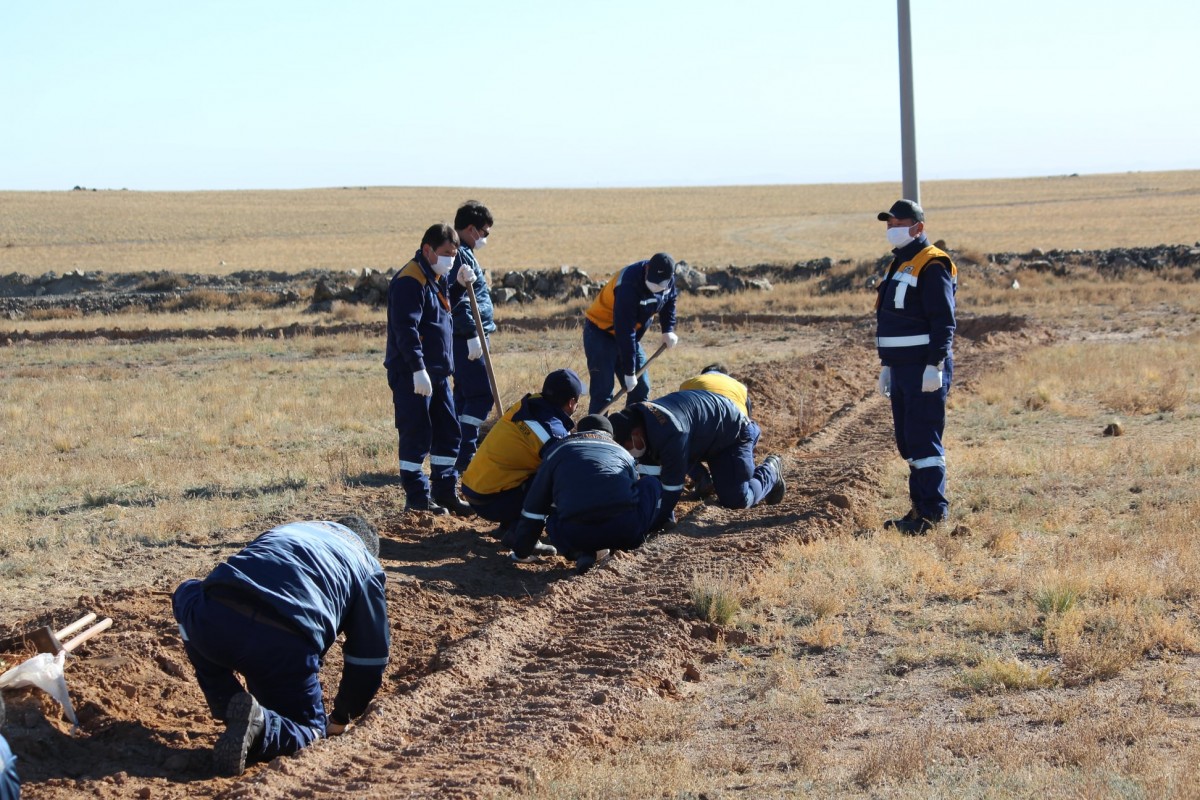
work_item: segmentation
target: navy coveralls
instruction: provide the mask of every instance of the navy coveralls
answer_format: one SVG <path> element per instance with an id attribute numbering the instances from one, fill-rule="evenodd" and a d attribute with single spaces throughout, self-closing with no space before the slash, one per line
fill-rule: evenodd
<path id="1" fill-rule="evenodd" d="M 780 477 L 772 466 L 766 463 L 755 467 L 754 450 L 761 434 L 758 425 L 743 414 L 727 397 L 705 390 L 686 390 L 672 393 L 652 401 L 633 405 L 644 425 L 647 451 L 641 459 L 640 471 L 644 474 L 659 474 L 663 488 L 663 500 L 657 527 L 669 519 L 682 491 L 685 477 L 693 466 L 701 462 L 708 464 L 718 500 L 722 506 L 734 509 L 748 508 L 760 502 L 770 491 Z"/>
<path id="2" fill-rule="evenodd" d="M 262 743 L 248 754 L 248 761 L 263 761 L 298 751 L 326 734 L 326 719 L 319 673 L 324 655 L 340 633 L 345 633 L 342 674 L 331 717 L 341 724 L 362 714 L 380 686 L 390 647 L 384 571 L 354 532 L 328 520 L 286 524 L 264 533 L 216 569 L 203 581 L 188 580 L 176 588 L 172 605 L 186 651 L 214 718 L 222 720 L 231 697 L 244 690 L 234 673 L 243 675 L 248 690 L 262 705 L 266 723 Z"/>
<path id="3" fill-rule="evenodd" d="M 635 374 L 646 363 L 646 355 L 640 343 L 652 318 L 657 315 L 663 333 L 672 332 L 675 328 L 677 289 L 673 275 L 668 290 L 654 294 L 645 286 L 645 274 L 649 259 L 626 266 L 608 282 L 586 313 L 583 341 L 589 374 L 589 413 L 599 413 L 612 401 L 615 377 Z M 646 399 L 650 392 L 649 374 L 643 373 L 633 390 L 626 395 L 626 406 Z"/>
<path id="4" fill-rule="evenodd" d="M 411 502 L 429 498 L 429 482 L 421 469 L 428 455 L 435 496 L 453 494 L 458 476 L 456 468 L 460 431 L 449 381 L 455 365 L 452 349 L 452 319 L 446 280 L 437 277 L 419 249 L 413 259 L 393 277 L 389 285 L 387 342 L 384 362 L 392 394 L 399 441 L 399 470 L 402 487 Z M 413 374 L 423 369 L 429 373 L 433 388 L 432 396 L 427 397 L 414 393 Z"/>
<path id="5" fill-rule="evenodd" d="M 654 477 L 639 478 L 635 461 L 606 431 L 587 431 L 572 434 L 548 446 L 545 457 L 533 478 L 521 514 L 522 518 L 514 534 L 513 552 L 520 557 L 529 556 L 544 524 L 551 541 L 560 552 L 571 558 L 605 549 L 632 550 L 643 543 L 658 514 L 662 493 L 660 482 Z"/>
<path id="6" fill-rule="evenodd" d="M 485 337 L 496 331 L 493 315 L 493 302 L 486 282 L 472 249 L 465 244 L 460 244 L 456 261 L 448 277 L 453 324 L 454 402 L 460 428 L 460 441 L 456 469 L 461 474 L 465 471 L 477 449 L 479 428 L 487 418 L 494 404 L 493 397 L 483 357 L 472 361 L 468 357 L 468 341 L 478 335 L 467 290 L 456 281 L 460 265 L 465 264 L 475 270 L 476 280 L 472 285 Z"/>
<path id="7" fill-rule="evenodd" d="M 952 346 L 955 329 L 956 268 L 948 254 L 930 244 L 924 235 L 895 251 L 896 255 L 877 291 L 877 347 L 882 364 L 891 370 L 890 398 L 898 452 L 909 462 L 909 491 L 913 509 L 922 517 L 933 521 L 943 520 L 947 514 L 945 450 L 942 443 L 947 398 L 953 374 Z M 927 365 L 942 366 L 942 385 L 936 392 L 921 391 L 923 374 Z"/>
<path id="8" fill-rule="evenodd" d="M 11 751 L 7 742 L 0 734 L 0 800 L 17 800 L 20 792 L 19 785 L 19 779 L 15 767 L 16 758 Z"/>

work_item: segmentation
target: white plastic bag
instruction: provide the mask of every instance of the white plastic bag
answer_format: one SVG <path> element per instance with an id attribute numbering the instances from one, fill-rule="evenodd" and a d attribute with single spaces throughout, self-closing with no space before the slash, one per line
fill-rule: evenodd
<path id="1" fill-rule="evenodd" d="M 19 688 L 27 686 L 36 686 L 57 700 L 64 708 L 67 718 L 77 727 L 78 721 L 70 699 L 64 675 L 64 662 L 67 652 L 61 650 L 58 654 L 40 653 L 3 673 L 0 677 L 0 688 Z"/>

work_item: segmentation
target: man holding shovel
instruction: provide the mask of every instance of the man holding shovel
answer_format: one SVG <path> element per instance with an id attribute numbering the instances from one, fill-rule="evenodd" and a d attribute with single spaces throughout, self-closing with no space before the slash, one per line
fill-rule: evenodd
<path id="1" fill-rule="evenodd" d="M 186 651 L 213 717 L 227 725 L 214 747 L 214 767 L 220 775 L 237 776 L 251 763 L 295 753 L 321 737 L 342 733 L 349 721 L 361 715 L 378 690 L 389 658 L 390 636 L 383 570 L 378 560 L 379 537 L 375 529 L 363 518 L 350 515 L 339 520 L 294 522 L 268 530 L 202 580 L 186 580 L 173 594 L 173 608 Z M 332 712 L 326 717 L 320 680 L 322 658 L 343 632 L 343 670 Z M 245 678 L 244 688 L 235 673 Z"/>
<path id="2" fill-rule="evenodd" d="M 614 379 L 620 380 L 623 390 L 627 392 L 626 405 L 646 400 L 650 391 L 649 377 L 644 371 L 637 373 L 648 361 L 640 343 L 652 318 L 657 314 L 662 333 L 663 348 L 672 348 L 679 342 L 674 330 L 676 309 L 675 261 L 668 253 L 658 253 L 649 259 L 629 265 L 612 277 L 586 312 L 583 339 L 589 374 L 589 414 L 600 413 L 612 403 Z"/>
<path id="3" fill-rule="evenodd" d="M 449 276 L 451 310 L 453 319 L 454 399 L 461 435 L 456 468 L 460 475 L 465 472 L 476 452 L 480 427 L 487 418 L 494 404 L 492 390 L 483 356 L 496 327 L 493 317 L 493 304 L 488 286 L 477 260 L 477 253 L 486 243 L 493 224 L 493 217 L 487 206 L 470 199 L 457 210 L 454 225 L 459 238 L 458 254 Z M 469 293 L 473 293 L 483 336 L 478 331 Z M 474 281 L 464 282 L 468 275 L 473 276 Z"/>

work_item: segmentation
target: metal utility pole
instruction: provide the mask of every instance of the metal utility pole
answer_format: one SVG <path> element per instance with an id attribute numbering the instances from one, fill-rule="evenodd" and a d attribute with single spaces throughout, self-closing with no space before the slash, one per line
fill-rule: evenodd
<path id="1" fill-rule="evenodd" d="M 913 86 L 911 31 L 909 0 L 897 0 L 898 13 L 899 63 L 900 87 L 901 128 L 903 192 L 904 198 L 920 204 L 920 192 L 917 172 Z"/>

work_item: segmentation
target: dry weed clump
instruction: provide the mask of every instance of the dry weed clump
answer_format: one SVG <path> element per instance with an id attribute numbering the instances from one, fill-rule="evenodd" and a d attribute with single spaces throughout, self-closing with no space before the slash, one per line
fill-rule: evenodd
<path id="1" fill-rule="evenodd" d="M 708 622 L 723 626 L 730 625 L 741 611 L 740 588 L 732 581 L 728 575 L 715 573 L 698 573 L 693 575 L 690 596 L 693 608 L 699 617 Z"/>
<path id="2" fill-rule="evenodd" d="M 1022 691 L 1048 688 L 1055 685 L 1051 667 L 1033 667 L 1015 659 L 1002 659 L 991 657 L 974 666 L 962 671 L 955 676 L 954 685 L 958 688 L 970 692 L 989 693 L 1015 690 Z"/>
<path id="3" fill-rule="evenodd" d="M 869 743 L 865 749 L 860 763 L 854 774 L 853 783 L 864 789 L 872 789 L 885 785 L 901 785 L 924 779 L 929 769 L 940 760 L 943 746 L 939 734 L 933 727 L 899 732 L 888 736 L 881 741 Z"/>

